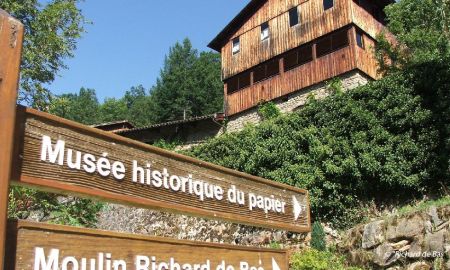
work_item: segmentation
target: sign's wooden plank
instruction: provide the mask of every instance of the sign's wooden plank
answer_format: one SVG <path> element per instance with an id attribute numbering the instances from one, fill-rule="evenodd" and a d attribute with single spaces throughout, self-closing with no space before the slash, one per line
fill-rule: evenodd
<path id="1" fill-rule="evenodd" d="M 77 270 L 288 270 L 288 262 L 286 250 L 251 248 L 237 246 L 175 240 L 137 235 L 124 234 L 86 229 L 20 221 L 10 223 L 8 230 L 8 241 L 11 245 L 10 253 L 15 255 L 8 257 L 7 270 L 19 269 L 48 270 L 66 269 Z"/>
<path id="2" fill-rule="evenodd" d="M 0 124 L 0 217 L 0 270 L 2 270 L 4 265 L 5 243 L 7 212 L 9 184 L 12 162 L 13 139 L 16 109 L 16 104 L 19 74 L 20 59 L 22 47 L 23 31 L 23 25 L 18 21 L 8 15 L 7 13 L 0 9 Z"/>
<path id="3" fill-rule="evenodd" d="M 164 150 L 50 115 L 30 109 L 19 108 L 17 134 L 21 142 L 16 151 L 16 172 L 13 176 L 14 184 L 29 185 L 55 191 L 62 191 L 156 209 L 265 227 L 282 229 L 299 232 L 310 231 L 309 201 L 307 191 L 232 170 Z"/>

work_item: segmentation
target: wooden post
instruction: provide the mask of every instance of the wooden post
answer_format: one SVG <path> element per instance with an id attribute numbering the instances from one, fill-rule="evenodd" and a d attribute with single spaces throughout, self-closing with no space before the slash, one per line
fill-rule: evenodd
<path id="1" fill-rule="evenodd" d="M 0 121 L 1 125 L 0 130 L 0 270 L 4 269 L 5 243 L 7 220 L 8 199 L 9 185 L 12 163 L 13 140 L 14 132 L 16 108 L 20 61 L 23 37 L 23 25 L 4 11 L 0 9 Z"/>

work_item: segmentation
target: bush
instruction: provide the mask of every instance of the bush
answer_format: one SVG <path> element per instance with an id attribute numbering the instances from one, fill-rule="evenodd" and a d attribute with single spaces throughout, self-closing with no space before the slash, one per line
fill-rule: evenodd
<path id="1" fill-rule="evenodd" d="M 258 113 L 264 121 L 265 120 L 272 119 L 277 117 L 281 115 L 281 113 L 278 107 L 272 102 L 263 102 L 258 105 Z"/>
<path id="2" fill-rule="evenodd" d="M 323 228 L 321 224 L 321 223 L 316 221 L 316 222 L 313 223 L 311 235 L 311 247 L 319 251 L 326 251 L 326 245 L 325 236 L 326 236 Z"/>
<path id="3" fill-rule="evenodd" d="M 294 254 L 291 258 L 291 265 L 290 270 L 329 270 L 331 269 L 336 270 L 358 270 L 362 268 L 360 268 L 347 266 L 343 257 L 334 254 L 329 252 L 320 251 L 313 249 L 308 249 Z"/>
<path id="4" fill-rule="evenodd" d="M 281 116 L 269 121 L 264 121 L 258 126 L 251 126 L 238 133 L 225 134 L 191 150 L 190 154 L 204 160 L 241 171 L 294 186 L 309 189 L 312 214 L 317 218 L 326 222 L 331 222 L 338 227 L 348 227 L 358 222 L 365 216 L 360 214 L 361 204 L 373 201 L 379 204 L 395 201 L 406 201 L 440 189 L 442 184 L 449 186 L 449 156 L 450 146 L 449 139 L 450 125 L 449 114 L 448 83 L 444 78 L 450 78 L 450 64 L 434 64 L 433 67 L 419 67 L 415 70 L 391 75 L 348 92 L 336 94 L 322 100 L 311 100 L 298 112 Z M 430 81 L 431 88 L 426 88 L 425 80 Z M 439 74 L 440 79 L 433 80 L 433 74 Z"/>
<path id="5" fill-rule="evenodd" d="M 40 221 L 58 224 L 86 227 L 96 227 L 97 216 L 104 204 L 90 200 L 72 197 L 67 197 L 51 193 L 42 192 L 32 189 L 20 187 L 12 187 L 9 194 L 8 213 L 8 218 L 15 219 L 26 219 L 32 216 Z"/>

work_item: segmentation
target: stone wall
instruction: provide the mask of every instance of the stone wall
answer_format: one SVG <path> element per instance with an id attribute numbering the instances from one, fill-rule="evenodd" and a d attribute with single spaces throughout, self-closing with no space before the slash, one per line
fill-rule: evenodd
<path id="1" fill-rule="evenodd" d="M 317 98 L 325 98 L 329 93 L 325 82 L 298 91 L 272 101 L 279 108 L 281 112 L 286 113 L 295 111 L 305 104 L 309 95 L 313 94 Z M 258 124 L 262 120 L 258 113 L 257 108 L 253 108 L 229 117 L 226 128 L 226 132 L 234 132 L 242 130 L 247 124 Z M 348 90 L 353 89 L 361 85 L 367 84 L 370 80 L 366 75 L 358 71 L 353 71 L 340 76 L 344 90 Z"/>
<path id="2" fill-rule="evenodd" d="M 413 270 L 425 270 L 432 269 L 439 270 L 450 269 L 450 206 L 440 207 L 441 208 L 432 207 L 426 211 L 412 213 L 404 216 L 399 216 L 373 221 L 367 224 L 358 226 L 346 232 L 341 243 L 338 245 L 341 252 L 347 255 L 350 261 L 354 264 L 369 267 L 370 269 Z"/>
<path id="3" fill-rule="evenodd" d="M 294 233 L 278 230 L 273 230 L 241 225 L 227 222 L 203 219 L 204 218 L 189 217 L 184 215 L 167 213 L 113 204 L 108 204 L 101 212 L 98 219 L 97 228 L 107 230 L 166 237 L 185 240 L 193 240 L 207 242 L 234 244 L 249 246 L 262 246 L 269 247 L 274 243 L 280 244 L 285 247 L 302 248 L 309 244 L 309 234 L 304 234 Z"/>

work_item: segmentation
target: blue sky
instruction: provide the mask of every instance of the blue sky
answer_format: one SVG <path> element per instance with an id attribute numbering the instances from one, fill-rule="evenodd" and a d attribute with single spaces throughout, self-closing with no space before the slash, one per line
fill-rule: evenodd
<path id="1" fill-rule="evenodd" d="M 115 97 L 120 98 L 130 87 L 142 84 L 147 90 L 154 84 L 164 61 L 164 57 L 168 52 L 171 46 L 187 37 L 191 39 L 193 46 L 199 50 L 208 50 L 207 45 L 240 10 L 247 4 L 249 0 L 195 0 L 191 1 L 181 0 L 168 1 L 164 0 L 86 0 L 79 5 L 85 17 L 93 23 L 86 26 L 87 33 L 79 40 L 77 49 L 74 57 L 65 61 L 68 66 L 68 70 L 62 70 L 54 82 L 48 86 L 53 93 L 58 94 L 76 92 L 82 87 L 94 88 L 101 103 L 107 97 Z"/>

